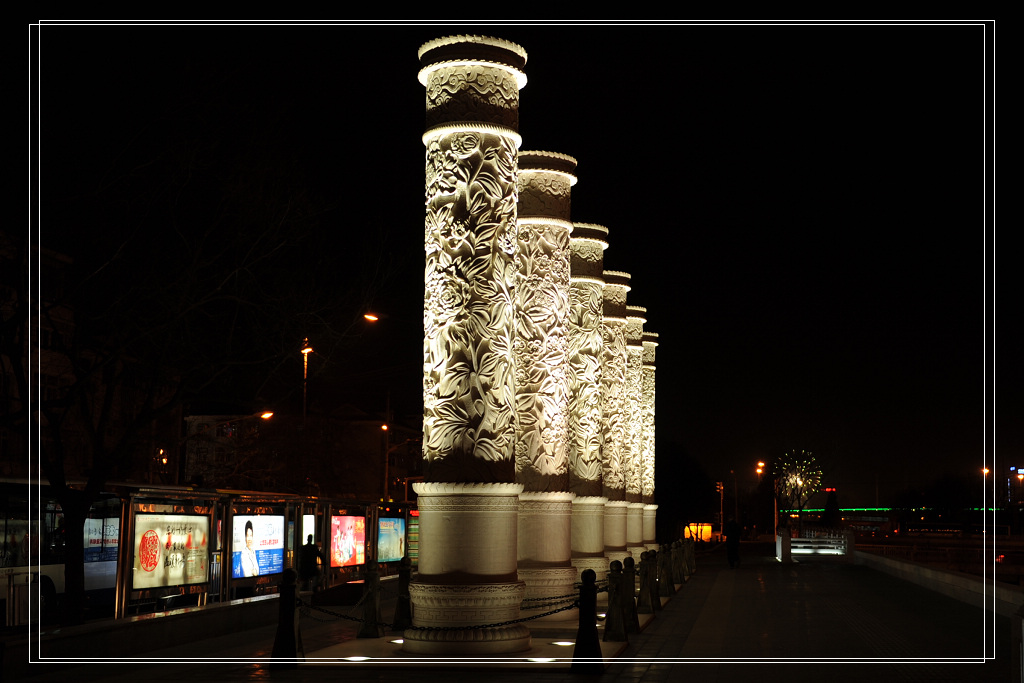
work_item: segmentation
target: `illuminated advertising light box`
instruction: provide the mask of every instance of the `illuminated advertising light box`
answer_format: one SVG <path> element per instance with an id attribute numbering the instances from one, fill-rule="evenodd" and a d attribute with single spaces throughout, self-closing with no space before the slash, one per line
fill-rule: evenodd
<path id="1" fill-rule="evenodd" d="M 274 515 L 261 515 L 257 516 L 237 516 L 233 517 L 232 536 L 232 579 L 281 573 L 284 568 L 284 516 Z"/>
<path id="2" fill-rule="evenodd" d="M 405 555 L 405 518 L 378 518 L 378 562 L 384 562 L 399 561 Z"/>
<path id="3" fill-rule="evenodd" d="M 300 545 L 305 544 L 308 535 L 312 534 L 316 539 L 316 517 L 312 514 L 302 514 L 302 533 L 300 541 Z"/>
<path id="4" fill-rule="evenodd" d="M 207 516 L 137 513 L 135 517 L 134 536 L 132 588 L 139 589 L 205 583 L 209 579 L 208 542 L 210 522 Z"/>
<path id="5" fill-rule="evenodd" d="M 365 518 L 361 516 L 331 516 L 330 562 L 332 567 L 337 567 L 361 565 L 365 563 Z"/>
<path id="6" fill-rule="evenodd" d="M 84 534 L 84 562 L 117 561 L 119 529 L 119 518 L 108 518 L 102 519 L 90 518 L 85 521 Z"/>

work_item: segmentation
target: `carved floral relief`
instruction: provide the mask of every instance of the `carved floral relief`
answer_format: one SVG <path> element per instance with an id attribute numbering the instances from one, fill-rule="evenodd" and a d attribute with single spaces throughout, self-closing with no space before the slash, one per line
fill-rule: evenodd
<path id="1" fill-rule="evenodd" d="M 627 447 L 623 449 L 623 468 L 627 495 L 637 503 L 642 492 L 643 426 L 642 373 L 642 348 L 630 347 L 627 349 L 626 386 L 625 398 L 628 427 L 625 440 Z"/>
<path id="2" fill-rule="evenodd" d="M 516 152 L 514 143 L 505 136 L 479 132 L 452 132 L 432 138 L 426 144 L 426 183 L 424 335 L 424 454 L 433 480 L 493 482 L 513 481 L 512 455 L 515 430 L 513 354 L 517 236 L 516 213 Z"/>
<path id="3" fill-rule="evenodd" d="M 459 65 L 451 68 L 441 68 L 432 72 L 426 81 L 426 115 L 428 128 L 438 124 L 462 121 L 486 122 L 503 126 L 511 130 L 518 130 L 519 91 L 516 78 L 509 70 L 483 65 L 467 66 Z"/>
<path id="4" fill-rule="evenodd" d="M 602 472 L 603 494 L 611 500 L 622 500 L 624 488 L 624 479 L 622 467 L 622 448 L 626 433 L 625 406 L 626 355 L 625 332 L 625 321 L 605 320 L 602 324 L 603 354 L 601 388 L 603 441 Z M 616 290 L 620 288 L 605 288 L 606 296 L 609 289 Z"/>
<path id="5" fill-rule="evenodd" d="M 642 476 L 642 490 L 643 502 L 653 503 L 655 480 L 655 367 L 646 365 L 642 370 L 642 403 L 643 425 Z"/>
<path id="6" fill-rule="evenodd" d="M 570 488 L 576 495 L 601 496 L 601 457 L 603 436 L 601 414 L 601 389 L 603 346 L 601 327 L 603 312 L 602 286 L 599 282 L 577 281 L 572 283 L 570 291 L 569 358 L 569 433 L 574 440 L 569 449 Z"/>
<path id="7" fill-rule="evenodd" d="M 532 222 L 519 226 L 519 240 L 516 323 L 516 337 L 513 348 L 515 367 L 516 404 L 519 426 L 515 449 L 517 480 L 533 492 L 554 486 L 556 490 L 564 490 L 566 482 L 557 480 L 568 471 L 568 425 L 569 381 L 566 370 L 568 348 L 569 292 L 569 234 L 564 226 Z"/>

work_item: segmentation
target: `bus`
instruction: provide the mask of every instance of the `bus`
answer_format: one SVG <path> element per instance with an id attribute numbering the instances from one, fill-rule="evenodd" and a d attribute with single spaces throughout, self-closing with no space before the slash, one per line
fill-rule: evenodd
<path id="1" fill-rule="evenodd" d="M 63 515 L 47 484 L 37 481 L 23 480 L 4 480 L 0 485 L 0 504 L 3 514 L 2 526 L 3 542 L 0 546 L 0 579 L 3 591 L 1 596 L 8 625 L 26 623 L 30 590 L 38 601 L 39 616 L 44 623 L 56 619 L 59 595 L 63 594 L 66 536 Z M 84 571 L 87 609 L 103 611 L 114 604 L 120 531 L 121 499 L 117 493 L 102 493 L 91 507 L 85 528 Z"/>

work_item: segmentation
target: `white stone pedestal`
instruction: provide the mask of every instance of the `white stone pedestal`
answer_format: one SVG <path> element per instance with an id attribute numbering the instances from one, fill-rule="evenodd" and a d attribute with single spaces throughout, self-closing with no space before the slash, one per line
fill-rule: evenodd
<path id="1" fill-rule="evenodd" d="M 572 501 L 571 534 L 571 563 L 580 573 L 587 568 L 595 569 L 594 561 L 602 563 L 604 567 L 598 572 L 607 572 L 607 561 L 605 557 L 604 515 L 607 499 L 601 496 L 577 496 Z"/>
<path id="2" fill-rule="evenodd" d="M 607 563 L 616 560 L 623 561 L 627 555 L 626 531 L 628 502 L 624 501 L 608 501 L 605 505 L 604 527 L 605 541 L 605 555 Z"/>
<path id="3" fill-rule="evenodd" d="M 418 579 L 409 586 L 414 626 L 404 632 L 403 651 L 419 654 L 467 655 L 520 652 L 530 647 L 530 631 L 521 624 L 505 624 L 518 618 L 525 587 L 518 579 L 516 562 L 518 497 L 522 490 L 520 484 L 415 483 L 420 515 L 420 546 Z M 429 627 L 436 630 L 421 630 L 416 627 Z"/>
<path id="4" fill-rule="evenodd" d="M 522 607 L 522 616 L 527 617 L 554 609 L 545 598 L 561 598 L 578 592 L 574 585 L 579 576 L 571 563 L 571 527 L 573 494 L 566 492 L 524 492 L 519 495 L 518 536 L 518 577 L 526 586 L 525 600 Z M 578 609 L 571 609 L 536 620 L 540 622 L 578 620 Z"/>
<path id="5" fill-rule="evenodd" d="M 548 613 L 565 606 L 579 596 L 579 590 L 575 585 L 580 573 L 574 566 L 560 568 L 536 569 L 519 569 L 519 577 L 526 587 L 524 601 L 520 610 L 521 618 L 528 618 L 534 615 Z M 534 619 L 531 623 L 545 624 L 568 623 L 574 625 L 579 622 L 579 607 L 574 607 Z"/>
<path id="6" fill-rule="evenodd" d="M 647 549 L 644 544 L 643 521 L 644 503 L 631 503 L 627 505 L 626 530 L 626 542 L 627 550 L 631 553 L 635 560 L 639 560 L 640 553 Z"/>
<path id="7" fill-rule="evenodd" d="M 658 547 L 656 536 L 656 512 L 659 506 L 655 504 L 644 504 L 643 509 L 643 542 L 648 550 L 655 549 L 657 551 Z"/>
<path id="8" fill-rule="evenodd" d="M 788 564 L 792 562 L 791 542 L 792 540 L 789 529 L 783 529 L 783 534 L 776 537 L 776 559 L 780 562 Z"/>

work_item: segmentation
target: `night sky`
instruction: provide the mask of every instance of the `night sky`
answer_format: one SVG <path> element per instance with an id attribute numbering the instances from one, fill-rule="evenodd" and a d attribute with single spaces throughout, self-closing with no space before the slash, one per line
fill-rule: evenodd
<path id="1" fill-rule="evenodd" d="M 524 149 L 562 152 L 579 160 L 572 219 L 605 225 L 610 232 L 604 267 L 633 274 L 629 303 L 648 308 L 646 329 L 659 333 L 657 406 L 659 462 L 689 454 L 716 480 L 740 471 L 739 486 L 753 485 L 755 461 L 791 449 L 812 451 L 825 469 L 824 485 L 838 487 L 841 506 L 870 505 L 894 492 L 947 472 L 978 479 L 982 465 L 993 466 L 992 432 L 1000 468 L 1023 456 L 1020 393 L 995 393 L 985 364 L 992 361 L 993 232 L 987 221 L 991 91 L 986 91 L 986 29 L 980 25 L 457 25 L 429 26 L 43 26 L 40 31 L 42 244 L 46 245 L 74 219 L 59 208 L 139 140 L 155 137 L 195 102 L 217 95 L 197 125 L 257 126 L 283 148 L 310 191 L 331 200 L 314 260 L 344 271 L 357 254 L 346 243 L 357 232 L 380 231 L 386 260 L 396 272 L 373 305 L 390 313 L 364 350 L 391 372 L 366 373 L 372 362 L 349 360 L 349 383 L 386 388 L 396 409 L 418 411 L 421 350 L 424 90 L 417 80 L 417 47 L 431 38 L 457 33 L 482 33 L 517 42 L 529 53 L 519 116 Z M 1010 335 L 1006 332 L 994 376 L 1020 377 Z M 670 495 L 672 467 L 659 468 L 658 496 Z M 1000 325 L 1015 317 L 1011 306 L 1001 300 Z"/>

